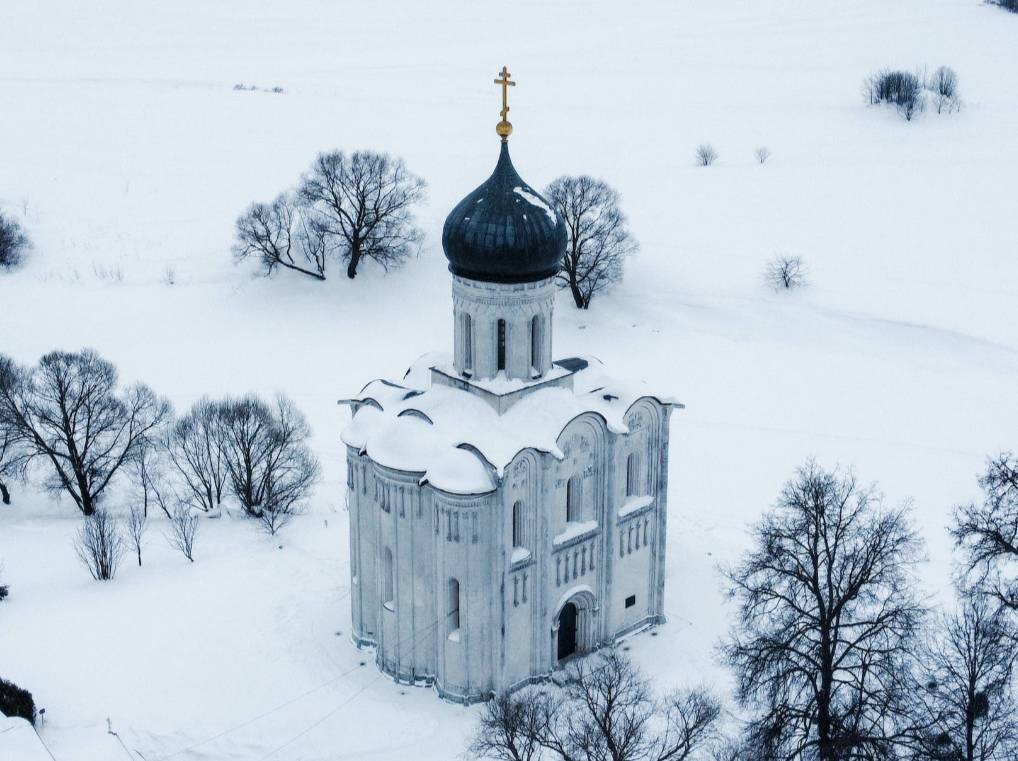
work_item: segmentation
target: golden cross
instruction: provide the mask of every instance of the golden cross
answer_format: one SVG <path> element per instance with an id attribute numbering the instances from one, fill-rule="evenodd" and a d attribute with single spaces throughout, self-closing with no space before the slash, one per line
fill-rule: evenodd
<path id="1" fill-rule="evenodd" d="M 501 85 L 502 89 L 502 101 L 501 118 L 503 122 L 507 121 L 507 115 L 509 111 L 507 100 L 508 87 L 515 86 L 515 82 L 510 80 L 510 74 L 506 66 L 503 66 L 499 78 L 494 80 L 495 84 Z"/>

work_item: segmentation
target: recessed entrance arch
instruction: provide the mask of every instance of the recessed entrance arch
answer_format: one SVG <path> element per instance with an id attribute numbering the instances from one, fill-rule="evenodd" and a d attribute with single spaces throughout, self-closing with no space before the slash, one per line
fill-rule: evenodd
<path id="1" fill-rule="evenodd" d="M 561 598 L 552 625 L 552 653 L 554 657 L 553 663 L 560 663 L 574 655 L 590 652 L 596 648 L 595 622 L 596 606 L 592 591 L 584 586 L 572 590 Z"/>

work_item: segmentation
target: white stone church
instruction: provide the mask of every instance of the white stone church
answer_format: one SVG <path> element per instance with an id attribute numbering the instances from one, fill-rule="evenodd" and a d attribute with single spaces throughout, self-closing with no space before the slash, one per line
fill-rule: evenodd
<path id="1" fill-rule="evenodd" d="M 341 436 L 347 448 L 354 642 L 377 647 L 377 667 L 400 682 L 433 684 L 445 699 L 470 703 L 545 677 L 572 656 L 594 650 L 629 632 L 663 621 L 669 415 L 678 404 L 609 378 L 598 360 L 590 357 L 553 360 L 554 279 L 566 244 L 566 226 L 548 203 L 517 174 L 509 157 L 504 103 L 501 153 L 492 177 L 456 205 L 444 224 L 443 246 L 452 276 L 454 355 L 426 354 L 399 381 L 375 380 L 349 401 L 354 417 Z"/>

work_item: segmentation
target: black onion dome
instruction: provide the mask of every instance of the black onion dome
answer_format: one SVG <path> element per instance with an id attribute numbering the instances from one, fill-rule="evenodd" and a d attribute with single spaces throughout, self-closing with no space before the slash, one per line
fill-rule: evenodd
<path id="1" fill-rule="evenodd" d="M 511 162 L 507 143 L 503 143 L 498 163 L 491 177 L 457 204 L 445 221 L 442 239 L 443 248 L 451 271 L 456 275 L 475 280 L 508 283 L 537 281 L 555 275 L 559 270 L 566 242 L 565 225 L 549 203 L 520 178 Z"/>

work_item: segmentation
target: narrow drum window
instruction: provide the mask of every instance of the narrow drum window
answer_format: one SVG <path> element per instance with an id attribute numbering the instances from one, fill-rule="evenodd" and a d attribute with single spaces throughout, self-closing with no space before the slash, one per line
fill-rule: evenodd
<path id="1" fill-rule="evenodd" d="M 469 313 L 463 315 L 463 343 L 464 371 L 472 371 L 473 367 L 473 340 L 472 319 Z"/>
<path id="2" fill-rule="evenodd" d="M 531 321 L 531 366 L 538 374 L 541 370 L 541 328 L 540 317 L 535 315 Z"/>
<path id="3" fill-rule="evenodd" d="M 635 496 L 639 495 L 641 491 L 639 481 L 640 476 L 639 469 L 639 457 L 637 453 L 630 453 L 627 459 L 626 482 L 626 496 Z"/>
<path id="4" fill-rule="evenodd" d="M 393 565 L 393 557 L 391 549 L 386 547 L 384 551 L 383 564 L 383 604 L 391 609 L 394 605 L 394 581 L 393 576 L 394 572 Z"/>
<path id="5" fill-rule="evenodd" d="M 460 583 L 454 578 L 449 578 L 448 585 L 447 620 L 448 630 L 450 634 L 456 631 L 460 628 Z"/>
<path id="6" fill-rule="evenodd" d="M 566 490 L 566 519 L 568 523 L 580 520 L 581 510 L 581 486 L 579 477 L 574 475 L 567 481 Z"/>
<path id="7" fill-rule="evenodd" d="M 503 371 L 506 369 L 506 323 L 504 319 L 497 320 L 497 371 Z"/>
<path id="8" fill-rule="evenodd" d="M 512 547 L 522 547 L 524 543 L 523 536 L 523 503 L 520 501 L 516 501 L 513 506 L 512 515 Z"/>

